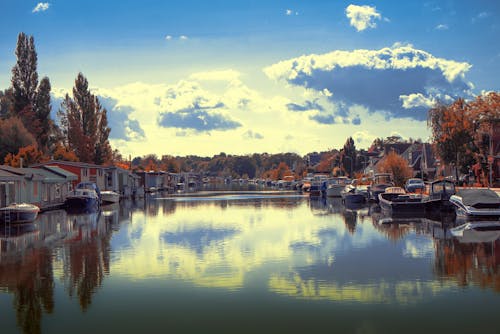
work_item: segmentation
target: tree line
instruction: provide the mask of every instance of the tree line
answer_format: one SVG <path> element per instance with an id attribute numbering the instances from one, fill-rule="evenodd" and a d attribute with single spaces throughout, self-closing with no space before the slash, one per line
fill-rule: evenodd
<path id="1" fill-rule="evenodd" d="M 38 58 L 33 37 L 21 32 L 18 37 L 15 53 L 16 57 L 16 63 L 12 69 L 11 87 L 0 92 L 0 161 L 10 165 L 18 167 L 22 161 L 27 165 L 51 159 L 77 161 L 100 164 L 112 161 L 113 153 L 108 138 L 111 130 L 108 126 L 107 119 L 107 112 L 100 104 L 98 98 L 91 93 L 88 86 L 88 81 L 82 73 L 78 73 L 71 96 L 66 94 L 61 109 L 57 111 L 58 122 L 51 118 L 51 86 L 49 78 L 45 76 L 40 81 L 37 69 Z"/>

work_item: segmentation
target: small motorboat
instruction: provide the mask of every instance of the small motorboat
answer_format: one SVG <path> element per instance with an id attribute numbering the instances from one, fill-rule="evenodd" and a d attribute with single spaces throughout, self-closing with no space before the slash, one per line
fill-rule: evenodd
<path id="1" fill-rule="evenodd" d="M 72 210 L 80 211 L 81 210 L 93 210 L 98 209 L 101 201 L 100 193 L 99 189 L 95 183 L 87 182 L 83 182 L 78 184 L 76 188 L 71 192 L 67 196 L 64 204 L 67 209 Z"/>
<path id="2" fill-rule="evenodd" d="M 352 180 L 344 176 L 340 176 L 342 177 L 335 177 L 328 180 L 327 183 L 326 196 L 329 197 L 342 197 L 342 196 L 341 192 L 345 189 L 346 185 L 350 184 Z"/>
<path id="3" fill-rule="evenodd" d="M 379 200 L 379 194 L 385 192 L 386 188 L 395 186 L 392 178 L 392 174 L 388 173 L 379 173 L 374 175 L 372 182 L 369 188 L 369 199 L 372 201 L 378 202 Z"/>
<path id="4" fill-rule="evenodd" d="M 484 188 L 477 189 L 460 189 L 456 194 L 451 196 L 449 200 L 455 207 L 457 216 L 464 217 L 470 219 L 490 217 L 491 218 L 500 218 L 500 198 L 497 193 L 490 189 Z"/>
<path id="5" fill-rule="evenodd" d="M 38 206 L 32 204 L 24 203 L 13 203 L 5 207 L 0 208 L 0 222 L 5 223 L 28 223 L 32 222 L 36 219 L 40 209 Z"/>
<path id="6" fill-rule="evenodd" d="M 367 194 L 366 191 L 362 191 L 352 184 L 349 184 L 344 187 L 340 194 L 342 198 L 342 200 L 346 205 L 355 204 L 360 204 L 365 202 Z"/>
<path id="7" fill-rule="evenodd" d="M 423 195 L 419 194 L 411 193 L 407 193 L 403 188 L 399 187 L 387 187 L 385 192 L 379 194 L 379 204 L 382 210 L 389 212 L 393 214 L 404 214 L 408 213 L 415 214 L 425 214 L 427 197 Z"/>
<path id="8" fill-rule="evenodd" d="M 117 203 L 120 201 L 120 197 L 119 193 L 113 191 L 109 191 L 107 190 L 105 191 L 101 191 L 101 198 L 102 204 L 110 204 Z"/>
<path id="9" fill-rule="evenodd" d="M 478 221 L 476 222 L 469 222 L 461 225 L 454 228 L 450 229 L 450 233 L 455 237 L 458 238 L 460 242 L 466 243 L 470 243 L 491 242 L 496 240 L 500 238 L 500 221 Z"/>

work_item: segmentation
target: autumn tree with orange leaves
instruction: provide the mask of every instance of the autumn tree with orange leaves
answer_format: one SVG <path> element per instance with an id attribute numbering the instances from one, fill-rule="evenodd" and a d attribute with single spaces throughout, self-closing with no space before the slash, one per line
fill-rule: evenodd
<path id="1" fill-rule="evenodd" d="M 28 145 L 28 146 L 20 148 L 16 156 L 11 153 L 8 154 L 5 159 L 5 164 L 9 165 L 13 167 L 25 167 L 46 160 L 42 152 L 37 149 L 36 145 Z M 21 163 L 21 158 L 22 160 L 22 166 Z"/>
<path id="2" fill-rule="evenodd" d="M 377 169 L 379 173 L 389 173 L 393 175 L 394 182 L 396 186 L 403 186 L 405 182 L 408 178 L 412 177 L 413 173 L 412 170 L 409 166 L 407 160 L 393 151 L 392 151 L 383 158 L 377 165 Z"/>
<path id="3" fill-rule="evenodd" d="M 449 105 L 439 103 L 433 108 L 429 110 L 428 117 L 428 124 L 432 133 L 432 140 L 437 154 L 443 162 L 448 165 L 455 165 L 457 177 L 459 169 L 464 173 L 468 171 L 469 167 L 475 163 L 479 164 L 483 170 L 488 169 L 487 160 L 490 148 L 490 136 L 492 135 L 494 127 L 500 124 L 500 94 L 496 92 L 492 92 L 485 95 L 478 96 L 475 100 L 468 102 L 461 98 L 458 99 Z"/>

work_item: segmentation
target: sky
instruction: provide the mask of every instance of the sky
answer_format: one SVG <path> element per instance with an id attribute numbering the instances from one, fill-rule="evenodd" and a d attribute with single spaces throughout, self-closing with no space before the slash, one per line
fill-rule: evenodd
<path id="1" fill-rule="evenodd" d="M 10 87 L 11 70 L 16 60 L 14 53 L 18 33 L 23 32 L 34 36 L 38 59 L 38 76 L 49 76 L 52 86 L 53 118 L 65 93 L 71 93 L 78 72 L 85 74 L 93 91 L 107 110 L 111 144 L 125 156 L 162 155 L 187 155 L 212 156 L 220 153 L 235 154 L 292 152 L 300 154 L 342 148 L 348 137 L 352 137 L 358 149 L 367 148 L 375 138 L 398 135 L 404 138 L 428 140 L 430 135 L 426 120 L 427 111 L 437 101 L 448 103 L 459 97 L 470 99 L 485 92 L 500 90 L 500 1 L 376 1 L 358 2 L 333 0 L 285 1 L 188 0 L 180 1 L 93 1 L 51 1 L 1 0 L 0 41 L 0 90 Z"/>

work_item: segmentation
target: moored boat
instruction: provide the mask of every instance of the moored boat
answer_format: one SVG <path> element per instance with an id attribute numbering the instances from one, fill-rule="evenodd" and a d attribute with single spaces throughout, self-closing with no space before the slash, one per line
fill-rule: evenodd
<path id="1" fill-rule="evenodd" d="M 37 217 L 40 210 L 38 206 L 32 204 L 24 203 L 12 203 L 7 206 L 0 209 L 0 222 L 5 223 L 26 223 L 33 222 Z"/>
<path id="2" fill-rule="evenodd" d="M 329 179 L 327 183 L 326 196 L 329 197 L 341 197 L 341 193 L 342 191 L 346 186 L 346 185 L 350 183 L 350 179 L 344 176 L 340 177 L 336 177 Z"/>
<path id="3" fill-rule="evenodd" d="M 120 200 L 120 196 L 117 192 L 111 191 L 106 190 L 101 192 L 101 200 L 103 204 L 107 204 L 118 203 Z"/>
<path id="4" fill-rule="evenodd" d="M 64 203 L 66 208 L 72 210 L 94 210 L 98 208 L 101 200 L 100 193 L 99 189 L 95 183 L 89 182 L 83 182 L 78 184 L 74 190 L 68 194 Z"/>
<path id="5" fill-rule="evenodd" d="M 478 188 L 474 189 L 461 189 L 457 191 L 456 195 L 452 195 L 449 200 L 455 207 L 457 216 L 464 217 L 468 219 L 478 219 L 487 217 L 490 218 L 500 218 L 500 198 L 497 193 L 490 189 L 484 188 Z"/>
<path id="6" fill-rule="evenodd" d="M 400 187 L 387 187 L 385 192 L 378 194 L 380 208 L 393 214 L 411 214 L 420 215 L 425 214 L 426 210 L 426 206 L 427 196 L 422 195 L 413 193 L 406 193 L 404 189 Z"/>
<path id="7" fill-rule="evenodd" d="M 378 194 L 385 192 L 386 188 L 394 186 L 394 183 L 392 179 L 392 174 L 388 173 L 379 173 L 374 175 L 373 180 L 369 188 L 369 199 L 373 201 L 378 202 L 379 198 Z"/>
<path id="8" fill-rule="evenodd" d="M 428 187 L 429 189 L 428 199 L 426 203 L 426 210 L 430 213 L 434 213 L 449 212 L 454 210 L 454 206 L 450 201 L 450 197 L 456 193 L 455 185 L 453 181 L 444 179 L 442 180 L 436 180 L 430 183 Z"/>
<path id="9" fill-rule="evenodd" d="M 362 191 L 355 186 L 355 185 L 350 184 L 345 186 L 343 190 L 341 191 L 341 195 L 343 202 L 347 205 L 364 203 L 366 200 L 366 192 Z"/>

